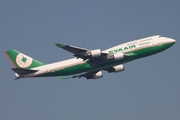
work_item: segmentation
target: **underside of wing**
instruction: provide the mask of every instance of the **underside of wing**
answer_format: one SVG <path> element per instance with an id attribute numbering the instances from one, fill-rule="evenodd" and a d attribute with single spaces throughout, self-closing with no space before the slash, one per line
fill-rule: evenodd
<path id="1" fill-rule="evenodd" d="M 103 75 L 101 71 L 93 71 L 85 73 L 71 77 L 74 78 L 78 78 L 85 77 L 87 79 L 97 79 L 103 77 Z"/>

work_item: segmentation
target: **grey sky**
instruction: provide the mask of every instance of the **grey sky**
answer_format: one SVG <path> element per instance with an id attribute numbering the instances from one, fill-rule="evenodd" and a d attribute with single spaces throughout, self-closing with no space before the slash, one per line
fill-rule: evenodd
<path id="1" fill-rule="evenodd" d="M 170 1 L 158 0 L 143 1 L 145 0 L 129 1 L 111 0 L 80 0 L 76 1 L 70 0 L 46 0 L 42 1 L 0 0 L 0 38 L 1 42 L 0 47 L 1 68 L 0 90 L 0 119 L 3 120 L 60 120 L 142 120 L 180 120 L 180 84 L 179 73 L 180 69 L 179 64 L 180 55 L 179 53 L 180 25 L 179 6 L 180 2 L 177 0 Z M 23 79 L 14 82 L 14 73 L 10 70 L 13 66 L 3 53 L 6 50 L 15 49 L 24 53 L 45 63 L 55 62 L 73 57 L 72 54 L 58 48 L 53 43 L 58 42 L 65 44 L 69 44 L 90 49 L 94 49 L 99 48 L 103 50 L 109 47 L 136 39 L 150 36 L 158 34 L 177 40 L 176 44 L 169 49 L 161 53 L 125 64 L 125 71 L 120 73 L 116 73 L 109 74 L 103 71 L 104 77 L 95 81 L 94 80 L 78 79 L 69 79 L 63 81 L 57 78 L 45 78 Z"/>

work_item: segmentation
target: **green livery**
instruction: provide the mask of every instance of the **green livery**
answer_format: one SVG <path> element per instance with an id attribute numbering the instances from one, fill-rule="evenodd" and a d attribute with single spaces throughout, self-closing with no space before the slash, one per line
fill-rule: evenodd
<path id="1" fill-rule="evenodd" d="M 5 53 L 10 60 L 13 64 L 15 67 L 19 68 L 23 67 L 22 68 L 34 68 L 40 66 L 45 65 L 45 64 L 41 62 L 26 55 L 17 51 L 17 50 L 12 49 L 12 50 L 5 51 Z M 27 65 L 25 67 L 25 63 L 26 64 L 28 63 L 26 62 L 30 62 L 29 64 L 31 65 L 27 66 Z M 24 64 L 24 67 L 23 66 Z"/>
<path id="2" fill-rule="evenodd" d="M 129 42 L 122 44 L 116 46 L 103 51 L 99 50 L 101 49 L 90 50 L 83 48 L 73 46 L 69 45 L 65 45 L 57 43 L 55 43 L 56 46 L 74 54 L 75 58 L 49 64 L 45 64 L 24 54 L 19 52 L 15 50 L 11 50 L 5 51 L 5 53 L 10 60 L 14 66 L 16 68 L 12 68 L 12 69 L 15 73 L 16 79 L 22 78 L 37 77 L 49 77 L 58 76 L 59 78 L 64 80 L 68 78 L 74 78 L 78 77 L 79 78 L 84 77 L 87 79 L 97 79 L 103 77 L 101 70 L 105 70 L 109 73 L 114 72 L 120 72 L 124 71 L 124 66 L 123 64 L 131 61 L 137 59 L 149 56 L 163 51 L 167 49 L 173 45 L 176 41 L 173 39 L 157 35 L 158 36 L 153 36 Z"/>

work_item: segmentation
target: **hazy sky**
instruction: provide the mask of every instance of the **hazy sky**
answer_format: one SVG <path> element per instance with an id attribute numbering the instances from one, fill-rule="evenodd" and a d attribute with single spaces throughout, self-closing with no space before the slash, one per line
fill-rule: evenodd
<path id="1" fill-rule="evenodd" d="M 180 57 L 179 49 L 180 31 L 180 17 L 179 13 L 180 9 L 178 0 L 169 1 L 159 0 L 148 0 L 150 1 L 139 0 L 134 1 L 112 0 L 48 0 L 39 1 L 35 0 L 28 1 L 16 0 L 0 0 L 0 52 L 1 63 L 0 72 L 0 119 L 3 120 L 180 120 L 180 81 L 179 77 L 180 71 L 179 63 Z M 124 72 L 109 74 L 103 71 L 104 77 L 97 80 L 75 79 L 61 80 L 56 77 L 52 78 L 44 78 L 22 79 L 14 81 L 14 72 L 10 70 L 13 66 L 3 53 L 6 50 L 15 49 L 24 53 L 45 63 L 55 62 L 73 57 L 71 53 L 58 48 L 53 44 L 56 42 L 77 46 L 89 49 L 105 49 L 112 46 L 133 40 L 158 34 L 175 39 L 177 41 L 175 45 L 163 52 L 155 55 L 124 64 L 126 70 Z"/>

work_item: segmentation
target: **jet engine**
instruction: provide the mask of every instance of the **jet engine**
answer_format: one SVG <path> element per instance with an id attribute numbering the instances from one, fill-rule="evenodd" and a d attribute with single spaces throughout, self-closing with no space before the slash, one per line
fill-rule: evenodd
<path id="1" fill-rule="evenodd" d="M 101 56 L 101 50 L 99 49 L 95 49 L 97 50 L 92 50 L 87 52 L 87 56 L 89 56 L 93 58 L 97 58 Z"/>
<path id="2" fill-rule="evenodd" d="M 108 56 L 108 59 L 111 60 L 120 60 L 124 58 L 124 53 L 120 52 L 113 54 Z"/>
<path id="3" fill-rule="evenodd" d="M 90 76 L 87 76 L 86 79 L 96 79 L 104 77 L 103 76 L 102 72 L 100 71 Z"/>
<path id="4" fill-rule="evenodd" d="M 120 65 L 114 66 L 111 68 L 110 68 L 107 70 L 109 74 L 110 73 L 115 72 L 115 73 L 124 71 L 125 70 L 123 65 L 121 63 Z"/>

